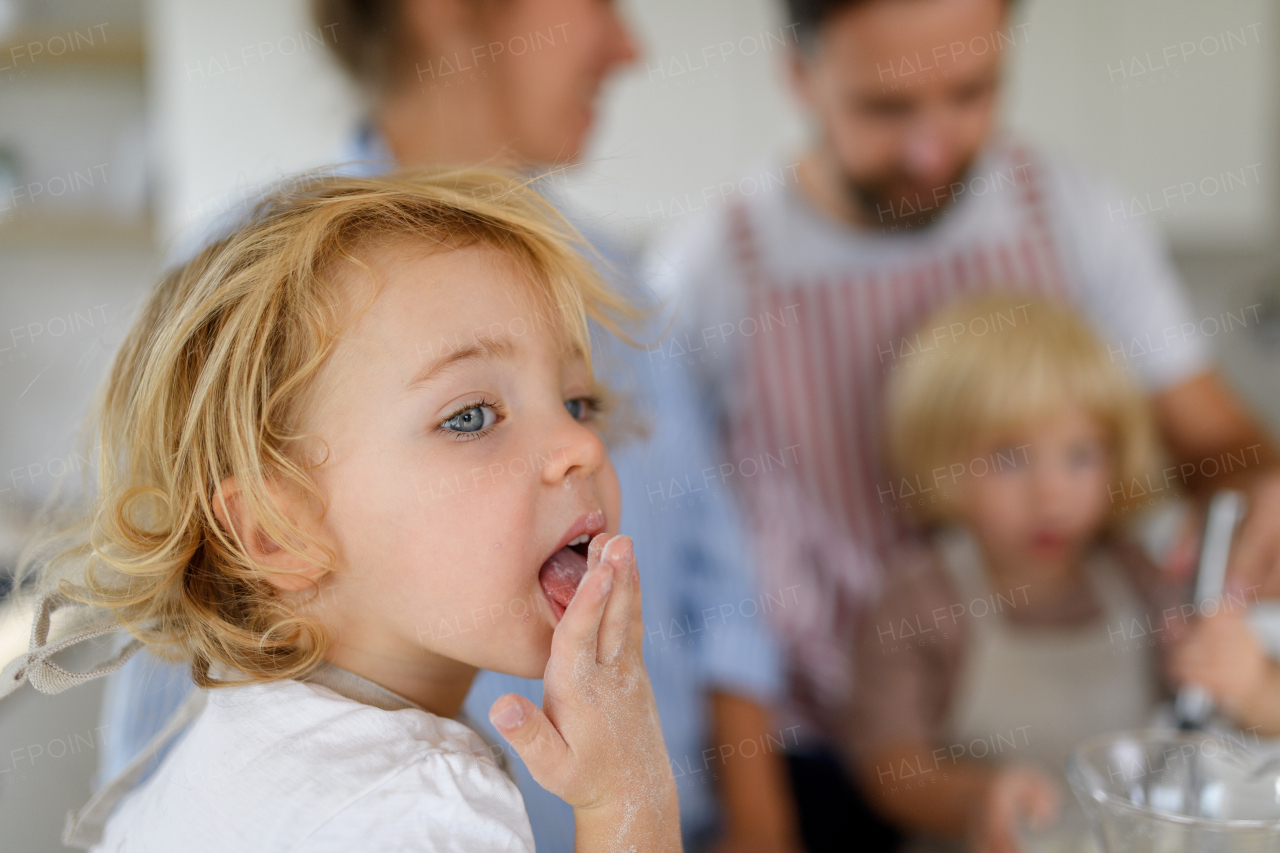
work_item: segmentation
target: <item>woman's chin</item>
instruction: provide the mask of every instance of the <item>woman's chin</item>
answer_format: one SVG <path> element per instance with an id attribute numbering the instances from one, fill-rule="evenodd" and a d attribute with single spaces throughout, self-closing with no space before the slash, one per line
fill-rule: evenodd
<path id="1" fill-rule="evenodd" d="M 538 159 L 549 165 L 569 165 L 579 162 L 595 120 L 595 110 L 591 107 L 580 107 L 564 113 L 564 120 L 554 126 L 561 133 L 553 140 L 547 139 L 543 157 Z"/>

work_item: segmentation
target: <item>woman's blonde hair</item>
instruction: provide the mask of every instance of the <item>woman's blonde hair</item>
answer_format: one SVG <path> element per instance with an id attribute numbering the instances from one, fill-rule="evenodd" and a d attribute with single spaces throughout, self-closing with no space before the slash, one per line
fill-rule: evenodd
<path id="1" fill-rule="evenodd" d="M 968 467 L 977 443 L 1007 430 L 1018 429 L 1078 404 L 1099 420 L 1109 434 L 1115 473 L 1112 496 L 1117 515 L 1131 509 L 1135 494 L 1127 485 L 1153 472 L 1159 461 L 1159 446 L 1149 405 L 1122 365 L 1114 362 L 1105 346 L 1079 316 L 1067 306 L 1023 294 L 994 294 L 959 300 L 934 313 L 905 339 L 916 354 L 896 367 L 886 389 L 886 439 L 888 459 L 894 477 L 927 486 L 951 485 L 953 465 Z M 922 522 L 950 521 L 955 503 L 946 499 L 910 507 Z"/>
<path id="2" fill-rule="evenodd" d="M 215 493 L 226 478 L 234 477 L 246 510 L 275 542 L 301 556 L 309 540 L 269 497 L 269 482 L 320 498 L 301 450 L 300 418 L 310 387 L 335 345 L 343 313 L 334 282 L 335 266 L 346 261 L 368 270 L 358 257 L 362 248 L 401 240 L 444 251 L 480 244 L 504 253 L 528 276 L 539 311 L 546 309 L 549 329 L 590 358 L 588 316 L 620 334 L 619 321 L 635 316 L 630 306 L 599 279 L 575 230 L 523 180 L 487 169 L 404 173 L 378 178 L 311 177 L 277 189 L 257 206 L 244 224 L 162 279 L 114 360 L 87 437 L 99 450 L 91 507 L 22 570 L 29 575 L 38 562 L 44 589 L 57 584 L 71 597 L 113 611 L 120 623 L 169 659 L 190 659 L 195 683 L 207 687 L 223 684 L 209 672 L 214 663 L 258 681 L 297 677 L 320 662 L 328 641 L 322 626 L 282 601 L 233 533 L 220 526 L 214 514 Z"/>

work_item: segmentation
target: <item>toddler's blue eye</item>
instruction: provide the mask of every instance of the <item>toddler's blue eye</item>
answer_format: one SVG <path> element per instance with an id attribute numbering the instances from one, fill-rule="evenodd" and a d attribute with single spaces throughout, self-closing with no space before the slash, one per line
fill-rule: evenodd
<path id="1" fill-rule="evenodd" d="M 496 420 L 496 414 L 493 409 L 488 406 L 473 406 L 465 409 L 452 416 L 442 424 L 442 428 L 461 433 L 475 433 L 493 424 Z"/>
<path id="2" fill-rule="evenodd" d="M 566 400 L 564 404 L 567 410 L 574 419 L 579 421 L 586 420 L 589 416 L 591 412 L 591 404 L 589 400 L 585 398 L 574 398 L 576 399 Z"/>

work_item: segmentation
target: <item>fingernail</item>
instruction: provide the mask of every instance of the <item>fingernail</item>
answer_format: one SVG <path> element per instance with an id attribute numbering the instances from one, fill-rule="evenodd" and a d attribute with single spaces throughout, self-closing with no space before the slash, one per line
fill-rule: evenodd
<path id="1" fill-rule="evenodd" d="M 623 536 L 619 534 L 610 539 L 606 545 L 601 555 L 601 562 L 611 562 L 618 566 L 625 561 L 627 548 Z"/>
<path id="2" fill-rule="evenodd" d="M 588 561 L 590 565 L 599 562 L 603 554 L 604 547 L 610 537 L 605 533 L 600 533 L 591 539 L 588 548 Z"/>
<path id="3" fill-rule="evenodd" d="M 498 713 L 490 715 L 490 721 L 497 727 L 501 729 L 508 729 L 517 727 L 525 720 L 525 711 L 522 702 L 512 701 Z"/>

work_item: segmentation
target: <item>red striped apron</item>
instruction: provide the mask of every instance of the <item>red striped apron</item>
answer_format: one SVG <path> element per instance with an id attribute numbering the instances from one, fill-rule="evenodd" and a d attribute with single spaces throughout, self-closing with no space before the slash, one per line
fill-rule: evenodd
<path id="1" fill-rule="evenodd" d="M 788 655 L 794 711 L 820 725 L 824 713 L 839 707 L 851 687 L 851 650 L 858 614 L 875 593 L 886 557 L 906 530 L 883 487 L 890 481 L 881 458 L 881 397 L 886 375 L 884 353 L 937 309 L 957 297 L 995 289 L 1015 289 L 1059 299 L 1067 296 L 1067 286 L 1051 232 L 1034 163 L 1025 151 L 1016 147 L 1007 154 L 1027 166 L 1016 189 L 1022 213 L 1017 231 L 945 254 L 924 250 L 919 261 L 888 274 L 854 270 L 817 280 L 780 280 L 761 263 L 757 239 L 745 204 L 730 208 L 731 239 L 748 295 L 746 317 L 783 319 L 750 338 L 734 367 L 726 407 L 726 447 L 735 459 L 778 457 L 784 449 L 792 465 L 772 466 L 767 475 L 741 481 L 743 497 L 760 552 L 761 580 L 764 590 L 795 588 L 796 606 L 771 610 Z"/>

